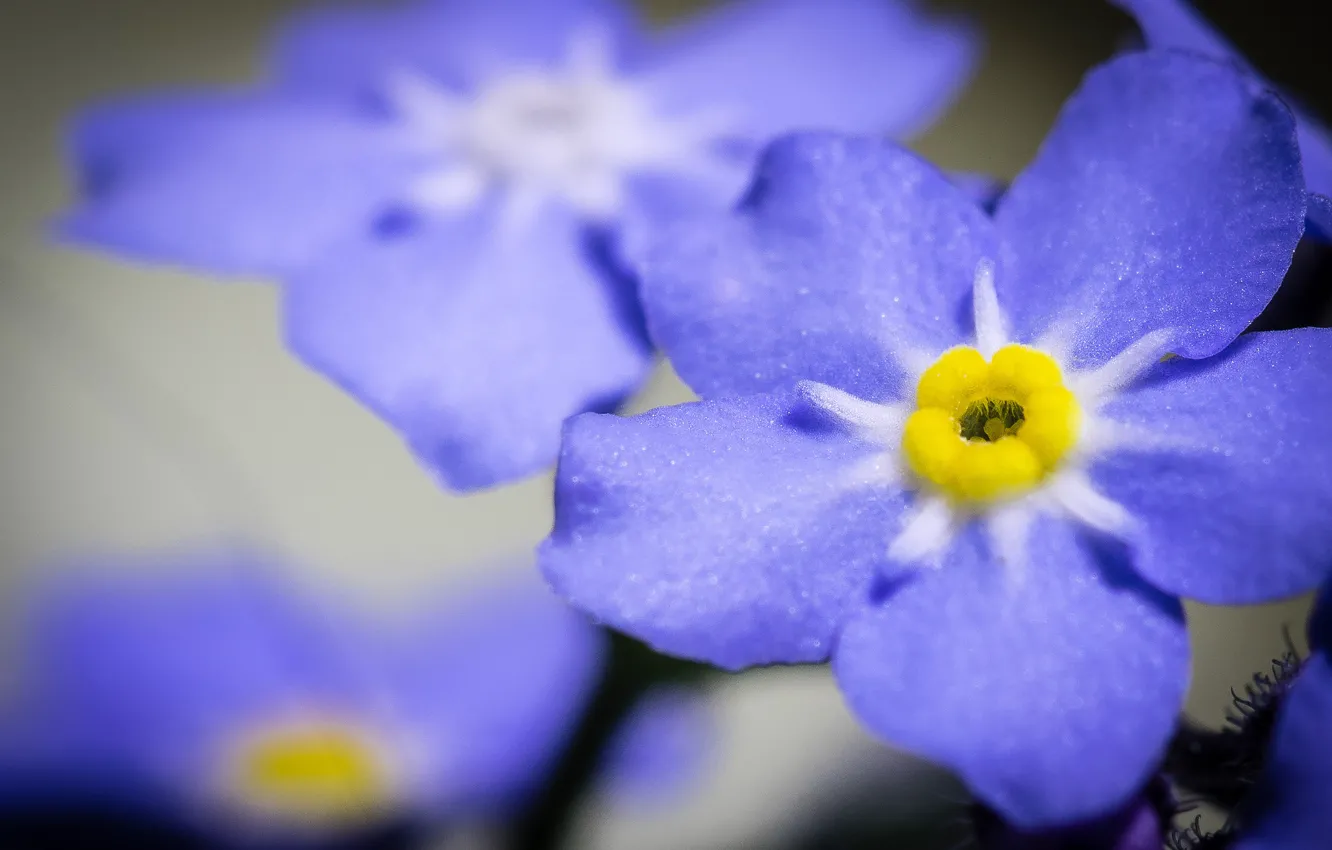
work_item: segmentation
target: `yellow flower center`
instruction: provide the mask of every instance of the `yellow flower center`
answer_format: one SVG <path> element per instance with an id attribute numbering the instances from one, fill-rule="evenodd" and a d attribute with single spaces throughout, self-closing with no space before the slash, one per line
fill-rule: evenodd
<path id="1" fill-rule="evenodd" d="M 958 503 L 977 504 L 1013 497 L 1031 489 L 1054 471 L 1078 438 L 1082 413 L 1074 395 L 1065 387 L 1059 366 L 1050 356 L 1026 346 L 1008 345 L 998 350 L 988 362 L 977 349 L 961 346 L 948 350 L 923 373 L 917 388 L 917 409 L 906 422 L 902 446 L 910 469 L 924 483 Z"/>
<path id="2" fill-rule="evenodd" d="M 322 722 L 284 725 L 263 729 L 247 737 L 235 751 L 230 784 L 238 800 L 249 808 L 296 822 L 339 823 L 371 818 L 389 806 L 393 795 L 392 782 L 379 746 L 354 726 Z"/>

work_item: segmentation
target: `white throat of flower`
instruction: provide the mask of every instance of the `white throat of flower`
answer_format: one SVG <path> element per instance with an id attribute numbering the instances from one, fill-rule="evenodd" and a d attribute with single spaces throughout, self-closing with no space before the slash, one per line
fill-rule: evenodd
<path id="1" fill-rule="evenodd" d="M 410 199 L 420 210 L 456 212 L 473 208 L 492 193 L 502 193 L 503 216 L 512 226 L 525 224 L 549 201 L 563 202 L 585 217 L 601 221 L 615 216 L 623 207 L 627 177 L 638 172 L 708 173 L 717 167 L 708 148 L 726 129 L 716 116 L 671 120 L 658 113 L 644 88 L 616 74 L 609 40 L 604 31 L 588 29 L 574 35 L 562 68 L 515 68 L 493 75 L 470 94 L 459 94 L 409 71 L 399 71 L 389 81 L 388 94 L 415 146 L 441 156 L 443 164 L 419 177 L 410 190 Z"/>
<path id="2" fill-rule="evenodd" d="M 1124 448 L 1182 450 L 1197 449 L 1108 420 L 1102 412 L 1107 403 L 1168 354 L 1173 336 L 1169 331 L 1153 331 L 1098 368 L 1081 372 L 1068 370 L 1062 331 L 1057 330 L 1031 347 L 1037 355 L 1055 361 L 1065 377 L 1064 386 L 1075 398 L 1081 413 L 1073 445 L 1040 481 L 1011 496 L 962 503 L 924 485 L 912 471 L 904 449 L 904 432 L 916 405 L 914 388 L 935 358 L 915 352 L 898 352 L 895 357 L 913 376 L 908 402 L 881 404 L 867 401 L 826 385 L 807 381 L 800 384 L 803 393 L 814 405 L 832 415 L 863 440 L 884 448 L 848 473 L 847 486 L 900 488 L 915 491 L 915 502 L 888 546 L 888 556 L 899 562 L 938 567 L 957 533 L 970 521 L 983 521 L 994 551 L 1003 563 L 1019 572 L 1026 566 L 1028 530 L 1038 514 L 1055 515 L 1125 540 L 1133 534 L 1135 522 L 1128 510 L 1096 490 L 1087 471 L 1093 459 Z M 995 288 L 993 264 L 986 259 L 978 265 L 974 286 L 976 350 L 987 360 L 1012 342 Z"/>

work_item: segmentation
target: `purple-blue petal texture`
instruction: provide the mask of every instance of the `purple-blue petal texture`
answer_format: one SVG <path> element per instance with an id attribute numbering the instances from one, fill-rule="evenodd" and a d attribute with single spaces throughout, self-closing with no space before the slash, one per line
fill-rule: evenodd
<path id="1" fill-rule="evenodd" d="M 573 218 L 551 209 L 520 231 L 508 232 L 497 227 L 486 211 L 461 218 L 407 217 L 393 232 L 342 243 L 287 280 L 284 305 L 287 341 L 293 352 L 381 415 L 398 430 L 418 457 L 455 489 L 472 489 L 531 474 L 548 466 L 557 453 L 561 421 L 577 412 L 612 409 L 637 386 L 652 362 L 630 285 L 598 259 L 596 246 Z"/>
<path id="2" fill-rule="evenodd" d="M 783 138 L 767 149 L 746 198 L 734 213 L 696 218 L 666 230 L 638 257 L 643 301 L 651 333 L 683 379 L 703 397 L 760 392 L 804 379 L 828 383 L 874 401 L 899 396 L 904 373 L 892 352 L 916 347 L 932 355 L 971 337 L 970 295 L 978 261 L 995 254 L 991 223 L 977 205 L 940 172 L 890 141 L 807 133 Z"/>
<path id="3" fill-rule="evenodd" d="M 437 604 L 425 606 L 392 636 L 384 666 L 393 717 L 406 728 L 417 758 L 428 762 L 427 773 L 417 802 L 443 818 L 456 814 L 501 813 L 521 804 L 539 784 L 565 744 L 599 679 L 605 650 L 604 635 L 526 572 L 447 594 Z"/>
<path id="4" fill-rule="evenodd" d="M 850 618 L 834 655 L 834 673 L 854 712 L 884 740 L 957 771 L 975 795 L 1019 828 L 1034 829 L 1097 817 L 1124 805 L 1154 771 L 1182 706 L 1188 678 L 1189 648 L 1181 606 L 1135 578 L 1113 548 L 1060 520 L 1045 518 L 1033 525 L 1026 563 L 1018 569 L 1000 566 L 975 524 L 955 542 L 940 566 L 901 583 L 882 604 L 869 606 Z"/>
<path id="5" fill-rule="evenodd" d="M 1168 593 L 1213 604 L 1250 604 L 1302 593 L 1316 586 L 1332 563 L 1332 445 L 1326 438 L 1326 424 L 1332 416 L 1332 382 L 1328 381 L 1327 364 L 1332 363 L 1332 329 L 1301 329 L 1244 335 L 1222 355 L 1202 361 L 1171 360 L 1159 365 L 1141 385 L 1112 402 L 1105 410 L 1107 418 L 1130 426 L 1144 435 L 1142 445 L 1127 444 L 1096 463 L 1091 472 L 1099 489 L 1128 509 L 1142 532 L 1136 536 L 1135 567 L 1146 579 Z"/>
<path id="6" fill-rule="evenodd" d="M 556 526 L 538 556 L 542 571 L 558 593 L 580 610 L 665 652 L 735 669 L 757 664 L 824 661 L 847 605 L 867 587 L 872 573 L 886 558 L 886 541 L 897 525 L 901 502 L 899 495 L 848 487 L 856 463 L 867 459 L 873 449 L 817 421 L 790 392 L 664 407 L 632 418 L 585 414 L 567 423 L 556 480 Z"/>
<path id="7" fill-rule="evenodd" d="M 381 211 L 404 198 L 420 162 L 393 139 L 386 127 L 351 107 L 324 101 L 287 99 L 264 94 L 182 93 L 109 105 L 90 113 L 75 128 L 72 145 L 85 197 L 58 225 L 60 234 L 74 242 L 149 261 L 199 267 L 230 275 L 273 274 L 306 263 L 334 240 L 358 237 Z"/>
<path id="8" fill-rule="evenodd" d="M 613 53 L 626 59 L 637 53 L 642 34 L 631 4 L 617 0 L 416 0 L 377 7 L 356 3 L 311 8 L 292 17 L 279 33 L 273 54 L 279 81 L 300 91 L 329 91 L 372 97 L 381 96 L 390 74 L 399 70 L 420 74 L 445 85 L 466 86 L 476 84 L 492 73 L 517 66 L 540 67 L 563 62 L 576 35 L 597 30 L 610 37 Z"/>
<path id="9" fill-rule="evenodd" d="M 1231 44 L 1204 19 L 1188 0 L 1110 0 L 1135 18 L 1150 47 L 1182 49 L 1237 63 L 1252 73 L 1266 85 L 1270 85 Z M 1326 196 L 1332 193 L 1332 136 L 1321 122 L 1295 104 L 1293 108 L 1299 122 L 1299 136 L 1306 185 L 1310 193 L 1321 197 L 1322 203 L 1316 204 L 1310 198 L 1309 221 L 1312 234 L 1324 240 L 1332 240 L 1332 210 Z"/>
<path id="10" fill-rule="evenodd" d="M 637 269 L 661 232 L 679 222 L 699 217 L 711 217 L 730 207 L 740 198 L 750 179 L 753 153 L 747 150 L 725 152 L 727 156 L 718 160 L 719 166 L 715 172 L 705 177 L 644 173 L 627 180 L 625 203 L 615 223 L 614 234 L 614 248 L 623 265 L 630 269 Z"/>
<path id="11" fill-rule="evenodd" d="M 665 31 L 656 45 L 643 82 L 667 111 L 696 109 L 705 104 L 722 112 L 739 135 L 761 143 L 776 134 L 796 130 L 829 130 L 902 136 L 922 128 L 959 92 L 977 59 L 979 37 L 962 22 L 928 17 L 915 3 L 890 0 L 735 0 Z"/>
<path id="12" fill-rule="evenodd" d="M 1233 67 L 1189 54 L 1161 51 L 1125 55 L 1093 70 L 1067 104 L 1033 163 L 1014 182 L 997 208 L 996 223 L 1011 252 L 997 288 L 1018 340 L 1033 342 L 1057 323 L 1070 323 L 1074 366 L 1101 364 L 1152 330 L 1170 328 L 1178 331 L 1171 351 L 1188 358 L 1206 357 L 1224 348 L 1262 311 L 1280 284 L 1302 231 L 1305 207 L 1294 121 L 1277 97 Z"/>

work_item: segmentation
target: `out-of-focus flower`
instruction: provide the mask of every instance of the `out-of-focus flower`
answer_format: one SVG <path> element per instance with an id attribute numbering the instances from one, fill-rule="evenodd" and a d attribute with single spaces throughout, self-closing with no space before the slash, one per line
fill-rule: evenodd
<path id="1" fill-rule="evenodd" d="M 1148 779 L 1174 726 L 1188 677 L 1188 644 L 1179 597 L 1238 604 L 1294 594 L 1314 585 L 1332 558 L 1332 446 L 1320 433 L 1332 409 L 1332 331 L 1307 330 L 1239 336 L 1277 289 L 1304 226 L 1304 193 L 1293 120 L 1282 103 L 1228 64 L 1165 51 L 1129 55 L 1095 70 L 1067 105 L 1033 164 L 1014 182 L 991 219 L 935 169 L 891 143 L 829 135 L 801 135 L 774 143 L 737 212 L 680 224 L 644 256 L 642 294 L 654 336 L 703 401 L 624 418 L 586 414 L 568 423 L 557 476 L 557 519 L 539 559 L 551 584 L 576 606 L 664 651 L 727 666 L 833 660 L 840 687 L 865 723 L 889 741 L 957 770 L 982 800 L 1020 829 L 1089 819 L 1118 807 Z"/>
<path id="2" fill-rule="evenodd" d="M 278 39 L 275 84 L 249 93 L 189 92 L 109 104 L 84 115 L 71 144 L 85 196 L 61 228 L 74 241 L 142 258 L 228 273 L 282 275 L 287 340 L 294 352 L 385 418 L 448 485 L 465 491 L 528 475 L 554 462 L 561 420 L 580 411 L 612 409 L 638 385 L 652 361 L 634 291 L 618 257 L 620 224 L 638 232 L 678 210 L 728 205 L 744 183 L 759 145 L 777 132 L 805 128 L 905 133 L 931 119 L 959 88 L 973 60 L 974 40 L 968 29 L 929 19 L 904 0 L 742 0 L 650 37 L 624 4 L 609 0 L 424 0 L 387 9 L 319 8 L 295 19 Z"/>
<path id="3" fill-rule="evenodd" d="M 1311 653 L 1298 677 L 1285 696 L 1268 753 L 1265 771 L 1250 799 L 1246 801 L 1236 850 L 1284 850 L 1323 847 L 1332 835 L 1332 582 L 1325 587 L 1310 623 L 1309 642 Z"/>
<path id="4" fill-rule="evenodd" d="M 711 761 L 716 737 L 715 719 L 708 705 L 692 687 L 659 685 L 649 690 L 612 739 L 603 765 L 604 789 L 618 805 L 629 807 L 649 807 L 673 801 L 690 789 Z"/>
<path id="5" fill-rule="evenodd" d="M 176 573 L 132 576 L 64 575 L 27 599 L 20 645 L 23 668 L 17 695 L 0 722 L 0 807 L 13 808 L 54 799 L 92 799 L 239 835 L 325 835 L 385 822 L 499 818 L 513 811 L 537 788 L 563 747 L 597 682 L 605 648 L 601 634 L 532 579 L 513 577 L 465 590 L 416 611 L 408 622 L 390 624 L 350 617 L 280 583 L 251 558 L 192 556 Z M 681 741 L 700 730 L 683 722 L 661 752 L 634 730 L 662 728 L 660 707 L 624 727 L 622 746 L 609 756 L 607 781 L 624 775 L 630 791 L 651 792 L 655 775 L 672 784 L 699 761 Z"/>
<path id="6" fill-rule="evenodd" d="M 1182 49 L 1238 63 L 1269 85 L 1235 48 L 1201 16 L 1188 0 L 1109 0 L 1136 18 L 1148 44 L 1153 47 Z M 1297 118 L 1304 175 L 1309 193 L 1308 206 L 1309 233 L 1325 241 L 1332 241 L 1332 133 L 1315 117 L 1295 103 L 1290 105 Z"/>

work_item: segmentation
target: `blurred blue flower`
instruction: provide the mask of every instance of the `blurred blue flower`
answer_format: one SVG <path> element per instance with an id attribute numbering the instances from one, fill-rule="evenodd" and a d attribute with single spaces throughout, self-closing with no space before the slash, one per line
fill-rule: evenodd
<path id="1" fill-rule="evenodd" d="M 648 691 L 611 740 L 608 753 L 602 767 L 604 778 L 602 789 L 617 806 L 638 808 L 652 807 L 678 798 L 691 789 L 712 760 L 718 732 L 710 706 L 693 687 L 659 684 Z"/>
<path id="2" fill-rule="evenodd" d="M 652 361 L 633 287 L 622 268 L 619 241 L 683 210 L 729 204 L 743 185 L 759 144 L 780 131 L 810 127 L 901 134 L 920 128 L 950 100 L 968 74 L 976 49 L 969 29 L 926 18 L 905 0 L 743 0 L 654 35 L 616 0 L 422 0 L 392 8 L 316 8 L 290 22 L 277 41 L 275 84 L 258 91 L 177 93 L 114 103 L 90 110 L 76 128 L 71 145 L 84 200 L 61 224 L 74 241 L 134 256 L 232 274 L 275 274 L 283 277 L 286 336 L 292 350 L 395 426 L 423 462 L 457 490 L 482 487 L 534 473 L 555 461 L 561 420 L 579 411 L 612 409 L 637 387 Z"/>
<path id="3" fill-rule="evenodd" d="M 567 423 L 557 476 L 556 525 L 539 558 L 548 580 L 574 605 L 664 651 L 731 667 L 829 659 L 853 710 L 885 739 L 959 771 L 981 799 L 1021 829 L 1088 819 L 1114 809 L 1145 782 L 1173 728 L 1188 679 L 1188 643 L 1179 596 L 1226 604 L 1272 599 L 1311 588 L 1332 558 L 1332 445 L 1321 434 L 1332 409 L 1332 331 L 1312 329 L 1237 337 L 1275 293 L 1303 229 L 1304 199 L 1293 120 L 1281 103 L 1230 66 L 1179 52 L 1130 54 L 1095 70 L 1069 102 L 1038 155 L 989 216 L 934 168 L 889 142 L 829 135 L 796 135 L 773 144 L 737 212 L 681 223 L 643 256 L 643 300 L 655 338 L 702 400 L 629 418 L 584 414 Z"/>
<path id="4" fill-rule="evenodd" d="M 605 646 L 600 633 L 527 576 L 489 582 L 417 609 L 406 622 L 373 624 L 281 584 L 257 559 L 209 554 L 180 559 L 172 573 L 64 574 L 26 598 L 20 647 L 23 663 L 20 689 L 0 719 L 0 810 L 56 799 L 93 800 L 240 836 L 321 835 L 388 821 L 483 820 L 511 813 L 537 788 L 567 740 L 599 677 Z M 701 707 L 675 696 L 627 723 L 606 765 L 608 781 L 632 794 L 678 785 L 699 762 Z M 664 715 L 674 717 L 676 736 L 661 741 Z"/>
<path id="5" fill-rule="evenodd" d="M 1188 0 L 1109 0 L 1136 18 L 1150 47 L 1179 49 L 1238 63 L 1266 85 L 1270 85 L 1221 34 L 1201 16 Z M 1304 175 L 1309 193 L 1308 206 L 1309 233 L 1325 241 L 1332 241 L 1332 134 L 1324 124 L 1296 103 L 1290 105 L 1297 118 Z"/>
<path id="6" fill-rule="evenodd" d="M 1313 616 L 1308 636 L 1311 654 L 1285 698 L 1274 729 L 1265 770 L 1243 813 L 1241 839 L 1235 845 L 1236 850 L 1281 850 L 1322 847 L 1332 834 L 1332 582 L 1325 586 Z"/>

